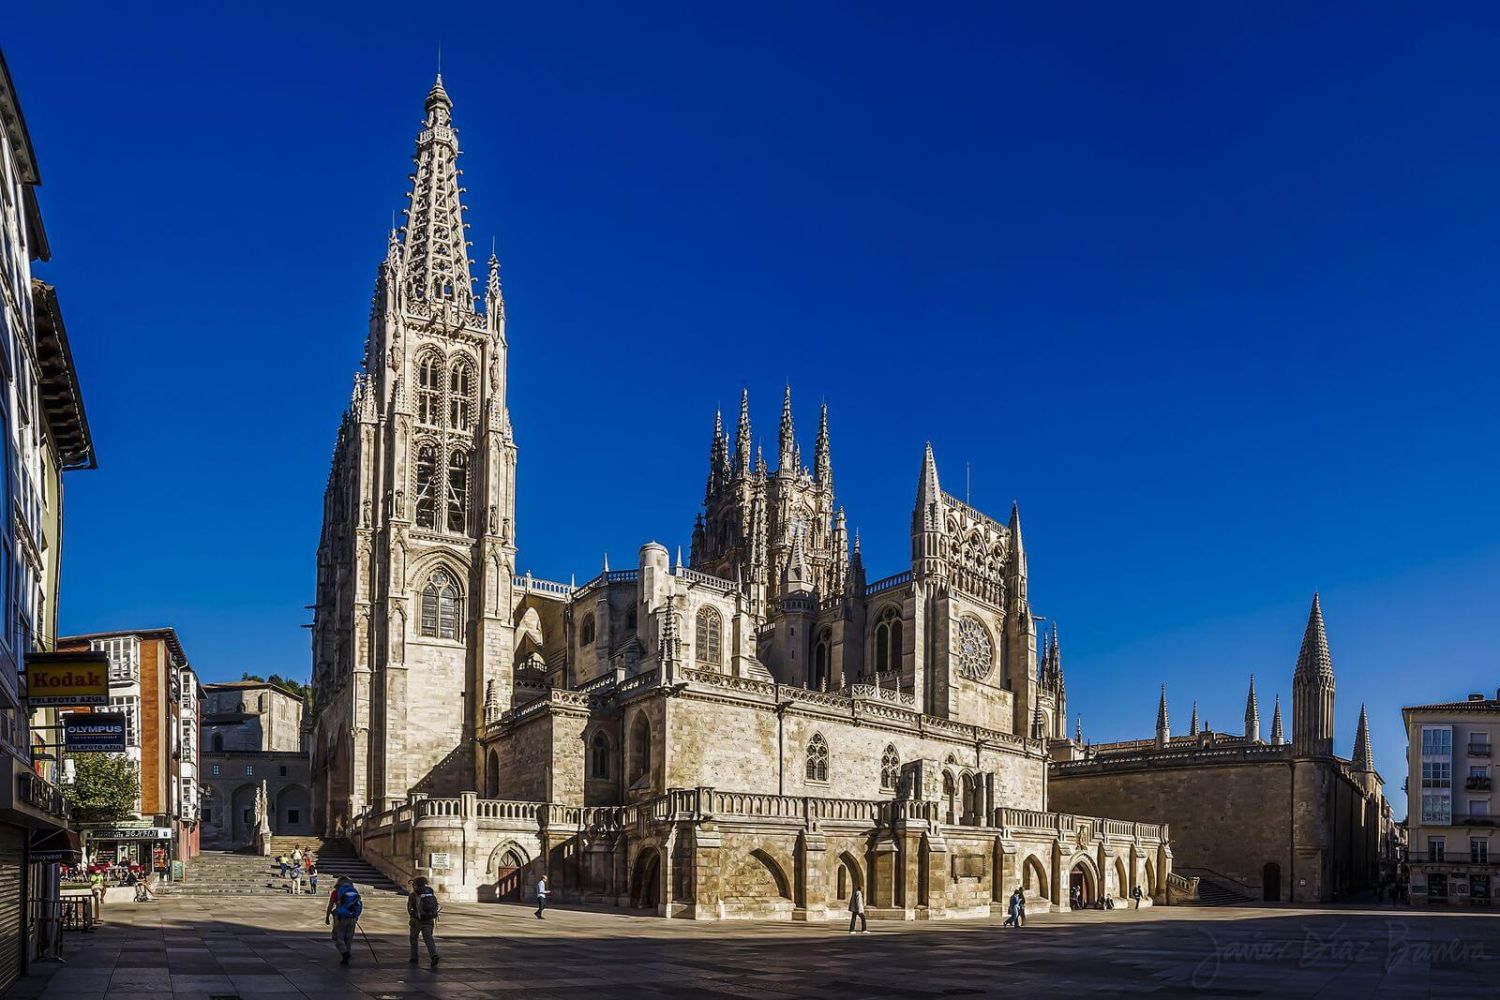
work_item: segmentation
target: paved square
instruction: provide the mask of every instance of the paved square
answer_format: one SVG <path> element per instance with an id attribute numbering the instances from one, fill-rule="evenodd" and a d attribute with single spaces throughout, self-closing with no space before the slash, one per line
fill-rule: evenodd
<path id="1" fill-rule="evenodd" d="M 1398 909 L 1164 908 L 1038 916 L 1022 931 L 1004 930 L 999 922 L 873 923 L 870 935 L 849 937 L 843 924 L 725 923 L 698 924 L 611 912 L 551 909 L 543 922 L 520 906 L 450 905 L 439 922 L 441 965 L 407 965 L 404 899 L 370 898 L 352 966 L 341 967 L 322 921 L 321 898 L 180 897 L 149 904 L 119 904 L 106 910 L 106 925 L 91 935 L 69 934 L 66 965 L 40 965 L 6 997 L 54 1000 L 209 1000 L 223 996 L 254 1000 L 394 1000 L 436 998 L 881 998 L 1122 994 L 1307 997 L 1492 995 L 1500 968 L 1500 915 Z"/>

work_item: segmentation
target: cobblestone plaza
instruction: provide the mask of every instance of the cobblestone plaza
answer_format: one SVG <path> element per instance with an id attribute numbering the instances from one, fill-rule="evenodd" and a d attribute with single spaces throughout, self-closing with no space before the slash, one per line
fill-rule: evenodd
<path id="1" fill-rule="evenodd" d="M 105 925 L 91 935 L 71 935 L 64 966 L 39 965 L 9 996 L 69 1000 L 119 1000 L 139 997 L 349 1000 L 407 997 L 478 998 L 793 997 L 890 998 L 1120 994 L 1307 997 L 1483 995 L 1492 989 L 1500 947 L 1500 921 L 1487 915 L 1385 908 L 1170 907 L 1041 915 L 1017 932 L 990 922 L 872 922 L 870 935 L 849 937 L 839 925 L 751 921 L 694 924 L 605 911 L 553 910 L 540 922 L 522 905 L 451 904 L 439 921 L 440 966 L 406 964 L 405 901 L 397 896 L 368 897 L 364 925 L 375 956 L 361 939 L 350 968 L 341 967 L 322 921 L 322 898 L 170 898 L 157 903 L 110 906 Z"/>

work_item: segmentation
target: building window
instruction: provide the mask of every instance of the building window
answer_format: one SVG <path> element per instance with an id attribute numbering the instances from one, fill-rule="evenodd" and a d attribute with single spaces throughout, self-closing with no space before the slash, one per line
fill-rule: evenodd
<path id="1" fill-rule="evenodd" d="M 1444 790 L 1440 792 L 1424 791 L 1422 795 L 1422 822 L 1427 824 L 1446 825 L 1451 823 L 1451 808 L 1452 802 L 1450 794 Z"/>
<path id="2" fill-rule="evenodd" d="M 895 791 L 899 782 L 901 767 L 899 756 L 894 745 L 888 745 L 882 757 L 881 768 L 881 787 L 883 791 Z"/>
<path id="3" fill-rule="evenodd" d="M 828 781 L 829 759 L 829 748 L 822 735 L 815 733 L 808 744 L 806 752 L 806 774 L 807 780 L 817 782 L 824 782 Z"/>
<path id="4" fill-rule="evenodd" d="M 1470 756 L 1491 757 L 1491 748 L 1488 731 L 1472 731 L 1468 737 L 1468 753 Z"/>
<path id="5" fill-rule="evenodd" d="M 138 679 L 140 662 L 139 641 L 134 635 L 104 639 L 92 640 L 90 644 L 92 650 L 105 652 L 109 659 L 109 679 L 113 681 L 130 681 Z"/>
<path id="6" fill-rule="evenodd" d="M 440 360 L 436 355 L 429 354 L 422 359 L 418 367 L 417 410 L 417 419 L 420 424 L 437 425 L 440 418 L 439 400 L 441 389 Z"/>
<path id="7" fill-rule="evenodd" d="M 123 696 L 110 696 L 109 703 L 111 712 L 121 713 L 125 716 L 127 732 L 127 746 L 134 748 L 140 746 L 139 730 L 139 707 L 140 699 L 132 694 Z"/>
<path id="8" fill-rule="evenodd" d="M 900 670 L 901 661 L 902 641 L 902 623 L 899 610 L 894 607 L 888 607 L 879 614 L 875 630 L 875 655 L 874 662 L 876 673 L 887 673 Z"/>
<path id="9" fill-rule="evenodd" d="M 1429 861 L 1436 862 L 1441 862 L 1445 861 L 1445 837 L 1428 837 Z"/>
<path id="10" fill-rule="evenodd" d="M 279 771 L 279 776 L 283 777 L 287 776 L 287 766 L 280 766 Z"/>
<path id="11" fill-rule="evenodd" d="M 592 645 L 595 640 L 595 620 L 593 614 L 588 614 L 584 616 L 580 625 L 579 640 L 581 647 L 587 647 Z"/>
<path id="12" fill-rule="evenodd" d="M 830 678 L 832 637 L 831 630 L 824 629 L 819 634 L 814 647 L 813 664 L 812 687 L 821 690 L 829 686 Z"/>
<path id="13" fill-rule="evenodd" d="M 1487 799 L 1471 799 L 1468 803 L 1468 815 L 1472 817 L 1488 817 L 1490 814 L 1490 801 Z"/>
<path id="14" fill-rule="evenodd" d="M 245 776 L 254 776 L 254 766 L 247 764 L 245 767 Z"/>
<path id="15" fill-rule="evenodd" d="M 208 824 L 212 822 L 212 811 L 211 807 L 204 806 L 201 811 L 201 816 L 203 823 Z"/>
<path id="16" fill-rule="evenodd" d="M 287 820 L 288 824 L 298 824 L 300 821 L 300 810 L 296 809 L 288 809 L 287 814 Z"/>
<path id="17" fill-rule="evenodd" d="M 416 514 L 415 523 L 419 527 L 432 529 L 436 527 L 436 499 L 437 453 L 435 446 L 423 443 L 418 449 L 416 464 Z"/>
<path id="18" fill-rule="evenodd" d="M 438 569 L 430 578 L 421 595 L 421 634 L 426 637 L 456 640 L 462 638 L 462 598 L 456 582 L 447 569 Z"/>
<path id="19" fill-rule="evenodd" d="M 697 662 L 716 665 L 721 663 L 722 626 L 722 617 L 716 609 L 709 607 L 704 607 L 697 612 L 696 621 L 695 649 Z"/>
<path id="20" fill-rule="evenodd" d="M 223 752 L 225 745 L 223 733 L 215 732 L 212 737 L 212 747 L 215 752 Z"/>
<path id="21" fill-rule="evenodd" d="M 1452 732 L 1451 727 L 1424 727 L 1422 733 L 1422 752 L 1424 757 L 1451 756 L 1452 750 Z"/>
<path id="22" fill-rule="evenodd" d="M 1434 761 L 1424 761 L 1422 765 L 1422 787 L 1425 789 L 1452 788 L 1452 762 Z"/>
<path id="23" fill-rule="evenodd" d="M 466 533 L 468 524 L 469 494 L 469 460 L 468 453 L 461 449 L 455 449 L 449 454 L 447 480 L 447 530 L 454 533 Z"/>
<path id="24" fill-rule="evenodd" d="M 449 384 L 449 428 L 456 430 L 468 430 L 470 425 L 470 411 L 473 380 L 472 369 L 466 361 L 455 361 L 450 371 Z"/>
<path id="25" fill-rule="evenodd" d="M 609 775 L 609 743 L 603 732 L 597 732 L 592 740 L 590 750 L 590 776 L 599 779 L 607 779 Z"/>
<path id="26" fill-rule="evenodd" d="M 650 723 L 644 711 L 637 714 L 631 730 L 631 787 L 638 787 L 649 784 L 651 772 L 651 740 Z"/>
<path id="27" fill-rule="evenodd" d="M 1488 842 L 1488 838 L 1471 838 L 1470 843 L 1470 862 L 1476 864 L 1487 864 L 1488 860 L 1488 853 L 1487 848 Z"/>

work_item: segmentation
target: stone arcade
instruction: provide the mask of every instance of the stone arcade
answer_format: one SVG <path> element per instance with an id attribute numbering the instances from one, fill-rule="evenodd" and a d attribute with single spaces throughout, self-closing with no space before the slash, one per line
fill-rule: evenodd
<path id="1" fill-rule="evenodd" d="M 439 79 L 427 97 L 405 227 L 392 233 L 376 286 L 365 356 L 338 436 L 325 498 L 314 628 L 313 820 L 398 878 L 424 874 L 453 899 L 502 898 L 520 893 L 545 871 L 559 897 L 645 907 L 667 916 L 824 919 L 862 886 L 875 914 L 914 918 L 985 915 L 1021 884 L 1035 908 L 1049 908 L 1076 886 L 1088 901 L 1142 887 L 1148 898 L 1166 901 L 1173 863 L 1163 826 L 1046 812 L 1048 741 L 1065 740 L 1065 687 L 1055 641 L 1039 662 L 1018 510 L 1001 523 L 942 491 L 931 447 L 919 461 L 910 569 L 871 583 L 835 500 L 828 415 L 823 409 L 811 469 L 802 464 L 788 388 L 782 406 L 776 469 L 752 453 L 749 397 L 742 398 L 734 446 L 715 418 L 704 509 L 693 530 L 690 563 L 649 542 L 632 568 L 608 568 L 578 587 L 516 575 L 516 448 L 506 403 L 507 333 L 498 262 L 492 254 L 482 305 L 473 294 L 450 101 Z"/>

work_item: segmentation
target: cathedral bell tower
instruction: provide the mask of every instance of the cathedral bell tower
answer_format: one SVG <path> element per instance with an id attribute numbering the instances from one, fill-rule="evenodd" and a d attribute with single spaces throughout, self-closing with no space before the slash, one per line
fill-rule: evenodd
<path id="1" fill-rule="evenodd" d="M 404 799 L 410 789 L 445 795 L 476 787 L 475 741 L 484 722 L 485 694 L 508 708 L 512 686 L 515 448 L 506 402 L 507 339 L 498 260 L 492 253 L 482 299 L 475 296 L 451 101 L 439 76 L 426 97 L 403 227 L 392 232 L 379 270 L 362 370 L 335 452 L 319 557 L 319 590 L 314 629 L 314 684 L 320 693 L 313 757 L 326 756 L 327 774 L 314 774 L 327 829 L 364 807 Z"/>

